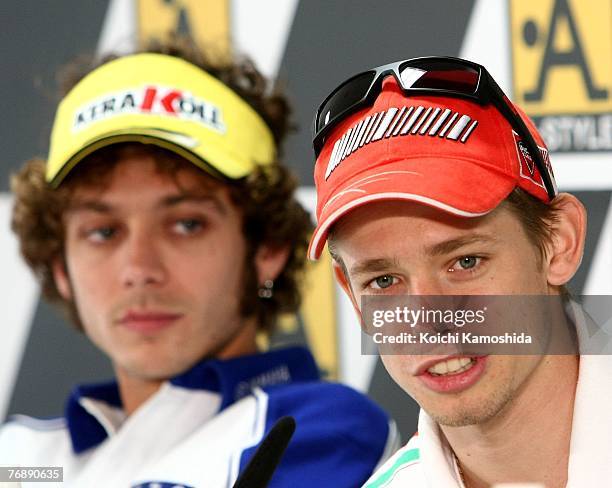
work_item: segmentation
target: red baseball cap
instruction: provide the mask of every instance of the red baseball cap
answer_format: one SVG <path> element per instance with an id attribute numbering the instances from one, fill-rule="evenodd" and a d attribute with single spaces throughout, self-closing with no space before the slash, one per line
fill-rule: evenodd
<path id="1" fill-rule="evenodd" d="M 516 186 L 542 201 L 550 201 L 540 174 L 524 144 L 508 122 L 493 105 L 482 105 L 466 99 L 441 96 L 405 96 L 393 76 L 388 76 L 383 83 L 381 92 L 373 105 L 349 116 L 335 127 L 327 139 L 316 161 L 314 178 L 317 192 L 317 225 L 310 242 L 308 257 L 314 261 L 319 258 L 332 225 L 353 209 L 374 201 L 387 200 L 407 200 L 422 203 L 462 217 L 476 217 L 484 215 L 496 208 Z M 516 107 L 539 147 L 548 168 L 550 163 L 545 143 L 530 119 Z"/>

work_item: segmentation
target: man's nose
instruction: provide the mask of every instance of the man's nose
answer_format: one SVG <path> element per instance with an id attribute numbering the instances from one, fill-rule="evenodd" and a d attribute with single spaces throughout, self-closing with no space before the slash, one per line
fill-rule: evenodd
<path id="1" fill-rule="evenodd" d="M 415 297 L 415 301 L 412 305 L 416 308 L 423 308 L 427 311 L 441 311 L 442 313 L 454 310 L 453 292 L 436 276 L 425 272 L 424 273 L 413 275 L 410 282 L 410 295 Z M 454 325 L 440 320 L 441 316 L 434 314 L 432 320 L 427 320 L 420 325 L 420 330 L 438 334 L 446 334 L 454 330 Z"/>
<path id="2" fill-rule="evenodd" d="M 166 279 L 166 269 L 161 253 L 155 240 L 148 232 L 140 231 L 134 231 L 125 240 L 123 265 L 121 273 L 122 284 L 127 287 L 132 287 L 151 286 L 163 284 Z"/>

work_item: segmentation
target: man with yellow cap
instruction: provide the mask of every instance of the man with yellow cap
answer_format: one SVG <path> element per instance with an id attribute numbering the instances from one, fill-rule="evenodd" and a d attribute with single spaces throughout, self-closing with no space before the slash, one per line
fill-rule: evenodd
<path id="1" fill-rule="evenodd" d="M 196 49 L 175 45 L 103 61 L 70 87 L 56 110 L 48 161 L 32 160 L 12 179 L 15 201 L 12 226 L 21 243 L 22 254 L 40 280 L 45 297 L 60 304 L 82 331 L 110 358 L 116 374 L 115 382 L 75 387 L 67 403 L 63 419 L 39 420 L 19 415 L 0 429 L 0 463 L 13 466 L 53 466 L 63 468 L 64 486 L 197 487 L 232 487 L 275 421 L 287 415 L 296 419 L 295 433 L 272 478 L 270 487 L 357 486 L 364 482 L 394 444 L 395 432 L 387 416 L 364 396 L 342 385 L 321 382 L 313 357 L 302 347 L 258 352 L 256 334 L 271 331 L 279 312 L 295 312 L 301 297 L 298 289 L 310 227 L 309 217 L 293 197 L 294 180 L 279 160 L 279 147 L 289 127 L 287 102 L 281 94 L 268 92 L 264 79 L 249 62 L 211 63 Z M 261 449 L 265 456 L 278 447 L 271 442 Z M 269 462 L 264 458 L 254 469 L 260 474 Z"/>
<path id="2" fill-rule="evenodd" d="M 366 488 L 398 487 L 435 488 L 507 486 L 572 487 L 606 486 L 612 484 L 611 449 L 612 355 L 603 346 L 610 336 L 596 329 L 564 287 L 578 269 L 583 253 L 586 224 L 585 207 L 571 194 L 557 192 L 547 149 L 534 124 L 504 94 L 483 66 L 459 58 L 425 57 L 389 64 L 355 75 L 333 90 L 316 111 L 314 133 L 318 225 L 310 243 L 309 258 L 318 259 L 326 242 L 334 260 L 335 275 L 361 317 L 363 328 L 376 344 L 389 375 L 421 406 L 417 434 L 367 481 Z M 478 322 L 464 335 L 466 316 Z"/>

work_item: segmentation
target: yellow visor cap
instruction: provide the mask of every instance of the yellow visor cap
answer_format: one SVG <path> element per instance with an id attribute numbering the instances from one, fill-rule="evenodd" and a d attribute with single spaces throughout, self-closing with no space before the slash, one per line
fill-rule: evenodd
<path id="1" fill-rule="evenodd" d="M 87 75 L 67 94 L 58 107 L 52 132 L 46 177 L 50 184 L 56 188 L 76 164 L 97 149 L 120 142 L 138 142 L 155 144 L 173 151 L 206 171 L 233 179 L 239 179 L 251 173 L 257 165 L 266 165 L 274 162 L 276 150 L 272 134 L 268 126 L 249 104 L 223 83 L 187 61 L 168 55 L 144 53 L 123 57 L 104 64 Z"/>

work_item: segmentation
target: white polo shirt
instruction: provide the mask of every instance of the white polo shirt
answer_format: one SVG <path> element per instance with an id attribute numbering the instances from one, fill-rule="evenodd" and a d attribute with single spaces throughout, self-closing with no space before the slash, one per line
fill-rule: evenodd
<path id="1" fill-rule="evenodd" d="M 568 488 L 612 487 L 612 342 L 606 332 L 595 325 L 579 306 L 572 302 L 569 311 L 575 323 L 581 324 L 577 327 L 581 349 L 600 353 L 596 355 L 581 355 L 574 407 L 568 469 Z M 464 488 L 453 452 L 437 424 L 425 411 L 421 409 L 418 424 L 418 433 L 374 474 L 363 487 L 367 488 Z"/>
<path id="2" fill-rule="evenodd" d="M 320 381 L 315 363 L 309 352 L 302 348 L 292 348 L 227 360 L 204 361 L 185 373 L 163 384 L 160 390 L 127 419 L 123 412 L 116 383 L 82 386 L 75 389 L 68 401 L 64 418 L 53 420 L 38 420 L 18 415 L 0 429 L 0 464 L 15 466 L 59 466 L 64 468 L 64 483 L 44 486 L 161 488 L 170 487 L 231 487 L 263 438 L 278 418 L 287 415 L 293 416 L 298 426 L 269 487 L 355 487 L 363 484 L 381 461 L 392 453 L 398 437 L 385 413 L 365 396 L 345 386 Z"/>

